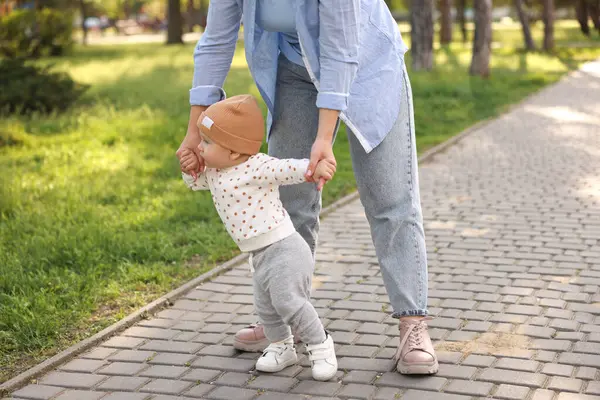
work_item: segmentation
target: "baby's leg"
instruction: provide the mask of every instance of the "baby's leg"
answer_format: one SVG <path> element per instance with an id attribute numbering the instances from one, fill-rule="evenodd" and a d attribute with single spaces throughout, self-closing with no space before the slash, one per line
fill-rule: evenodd
<path id="1" fill-rule="evenodd" d="M 268 287 L 265 283 L 266 278 L 265 274 L 269 270 L 262 264 L 263 255 L 266 250 L 256 252 L 253 258 L 253 262 L 255 270 L 253 278 L 254 296 L 254 300 L 255 310 L 261 324 L 263 323 L 265 335 L 270 343 L 283 341 L 291 336 L 291 331 L 290 326 L 283 321 L 275 309 L 272 305 L 270 295 L 268 291 Z"/>
<path id="2" fill-rule="evenodd" d="M 310 295 L 312 275 L 314 268 L 314 262 L 310 249 L 300 234 L 296 233 L 287 238 L 273 244 L 267 253 L 262 267 L 268 270 L 266 283 L 272 305 L 283 322 L 289 325 L 302 342 L 306 344 L 312 344 L 323 343 L 326 338 L 326 333 L 317 313 L 310 301 Z"/>

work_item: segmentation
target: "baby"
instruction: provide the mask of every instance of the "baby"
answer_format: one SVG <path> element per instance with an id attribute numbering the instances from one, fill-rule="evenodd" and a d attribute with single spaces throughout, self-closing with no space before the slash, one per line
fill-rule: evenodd
<path id="1" fill-rule="evenodd" d="M 253 271 L 254 298 L 255 308 L 270 343 L 256 363 L 256 370 L 267 372 L 277 372 L 298 362 L 292 330 L 305 345 L 311 362 L 313 379 L 324 381 L 331 379 L 337 372 L 337 364 L 332 337 L 325 329 L 309 299 L 314 262 L 309 246 L 295 229 L 279 198 L 278 186 L 304 183 L 309 160 L 278 159 L 259 153 L 264 134 L 264 119 L 256 101 L 251 95 L 240 95 L 213 104 L 197 120 L 203 141 L 198 146 L 202 161 L 190 149 L 184 152 L 181 163 L 189 171 L 199 171 L 197 177 L 183 173 L 184 182 L 193 190 L 210 190 L 214 204 L 229 233 L 242 251 L 250 253 L 250 264 Z M 335 166 L 326 161 L 320 161 L 312 175 L 317 183 L 320 178 L 331 179 L 335 171 Z M 206 168 L 200 171 L 202 163 Z"/>

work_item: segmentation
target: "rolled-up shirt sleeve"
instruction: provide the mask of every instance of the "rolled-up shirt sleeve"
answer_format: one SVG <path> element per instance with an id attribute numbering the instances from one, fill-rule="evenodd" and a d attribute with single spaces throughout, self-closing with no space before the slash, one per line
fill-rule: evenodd
<path id="1" fill-rule="evenodd" d="M 212 0 L 209 5 L 206 29 L 199 40 L 194 51 L 194 71 L 192 87 L 190 91 L 190 105 L 199 105 L 208 106 L 225 98 L 225 93 L 222 87 L 231 65 L 238 37 L 241 19 L 241 7 L 238 0 Z"/>
<path id="2" fill-rule="evenodd" d="M 319 6 L 320 32 L 319 36 L 320 56 L 320 85 L 316 103 L 317 108 L 325 108 L 342 111 L 346 111 L 351 84 L 355 78 L 358 67 L 360 0 L 321 0 Z"/>

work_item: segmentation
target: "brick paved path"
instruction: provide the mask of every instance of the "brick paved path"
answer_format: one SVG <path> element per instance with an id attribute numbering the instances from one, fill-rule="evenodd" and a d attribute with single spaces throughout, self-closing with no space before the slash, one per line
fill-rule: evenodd
<path id="1" fill-rule="evenodd" d="M 274 375 L 249 373 L 258 354 L 239 354 L 231 346 L 233 332 L 254 321 L 249 270 L 243 265 L 197 288 L 152 319 L 146 320 L 41 378 L 37 385 L 29 385 L 13 394 L 18 399 L 182 399 L 203 398 L 232 400 L 330 398 L 428 400 L 457 400 L 490 397 L 498 399 L 569 400 L 600 399 L 600 94 L 600 63 L 595 63 L 471 135 L 421 168 L 421 182 L 430 265 L 430 312 L 438 317 L 431 324 L 431 335 L 437 343 L 441 365 L 438 376 L 423 378 L 404 377 L 393 371 L 392 356 L 398 341 L 396 322 L 385 313 L 387 301 L 362 208 L 356 201 L 329 216 L 324 222 L 313 301 L 336 341 L 340 369 L 336 380 L 324 383 L 312 381 L 305 356 L 300 365 Z"/>

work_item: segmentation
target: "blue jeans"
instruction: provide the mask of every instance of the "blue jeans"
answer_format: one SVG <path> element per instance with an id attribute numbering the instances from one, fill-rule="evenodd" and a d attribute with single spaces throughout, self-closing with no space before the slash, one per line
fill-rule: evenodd
<path id="1" fill-rule="evenodd" d="M 392 129 L 381 144 L 367 154 L 353 134 L 349 133 L 351 157 L 361 201 L 364 206 L 386 290 L 393 308 L 393 317 L 413 315 L 427 315 L 427 296 L 428 286 L 426 249 L 420 200 L 413 114 L 412 91 L 405 67 L 403 91 L 398 94 L 402 100 L 400 112 Z M 318 122 L 317 91 L 305 68 L 280 56 L 279 61 L 273 124 L 269 140 L 269 155 L 280 158 L 308 158 L 317 133 Z M 308 244 L 314 255 L 319 229 L 319 213 L 321 209 L 321 196 L 313 183 L 280 187 L 281 199 L 297 230 Z"/>

